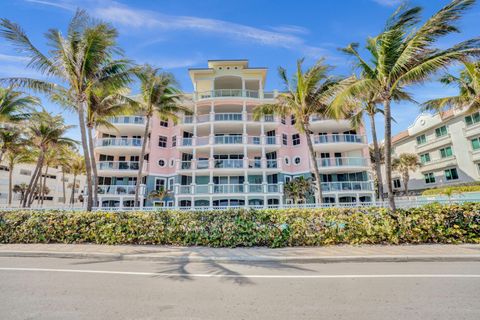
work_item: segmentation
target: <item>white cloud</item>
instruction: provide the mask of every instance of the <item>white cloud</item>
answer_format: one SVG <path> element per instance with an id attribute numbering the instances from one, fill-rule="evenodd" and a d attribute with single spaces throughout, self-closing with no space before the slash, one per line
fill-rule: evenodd
<path id="1" fill-rule="evenodd" d="M 380 5 L 385 6 L 392 7 L 400 4 L 404 1 L 402 0 L 372 0 L 375 2 Z"/>
<path id="2" fill-rule="evenodd" d="M 206 60 L 198 54 L 196 57 L 190 58 L 163 57 L 151 59 L 149 59 L 146 62 L 155 66 L 160 66 L 164 69 L 173 69 L 191 67 L 202 63 Z"/>
<path id="3" fill-rule="evenodd" d="M 308 34 L 309 32 L 310 31 L 306 28 L 301 26 L 293 25 L 282 25 L 278 26 L 270 27 L 270 29 L 271 29 L 278 32 L 292 33 L 301 34 Z"/>
<path id="4" fill-rule="evenodd" d="M 15 56 L 3 54 L 0 53 L 0 61 L 5 62 L 28 62 L 30 59 L 27 57 L 19 56 Z"/>
<path id="5" fill-rule="evenodd" d="M 24 0 L 31 3 L 33 3 L 38 4 L 55 7 L 71 11 L 75 10 L 75 6 L 74 5 L 69 3 L 70 2 L 62 1 L 55 2 L 40 0 Z"/>

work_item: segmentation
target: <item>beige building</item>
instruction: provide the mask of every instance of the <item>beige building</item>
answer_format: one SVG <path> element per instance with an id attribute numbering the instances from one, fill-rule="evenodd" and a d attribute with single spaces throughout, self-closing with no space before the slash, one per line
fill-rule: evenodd
<path id="1" fill-rule="evenodd" d="M 410 174 L 409 190 L 413 193 L 417 193 L 429 188 L 480 181 L 480 112 L 470 114 L 463 110 L 448 110 L 450 111 L 434 114 L 423 113 L 419 115 L 413 124 L 406 130 L 393 137 L 392 142 L 393 146 L 392 150 L 394 159 L 403 153 L 412 153 L 417 154 L 421 163 L 421 167 Z M 404 186 L 399 173 L 393 171 L 392 178 L 393 187 L 397 194 L 402 194 Z"/>
<path id="2" fill-rule="evenodd" d="M 63 178 L 61 168 L 49 168 L 46 179 L 46 184 L 49 191 L 47 195 L 45 196 L 43 204 L 44 207 L 50 207 L 65 206 L 63 194 Z M 13 185 L 19 185 L 23 183 L 28 184 L 35 169 L 35 164 L 19 164 L 14 167 L 12 175 L 13 179 Z M 8 185 L 9 179 L 9 170 L 5 162 L 0 164 L 0 207 L 4 207 L 8 206 L 8 197 L 9 189 Z M 82 206 L 82 204 L 79 200 L 79 196 L 82 194 L 85 187 L 85 176 L 77 176 L 76 178 L 77 186 L 74 195 L 75 207 Z M 73 182 L 73 175 L 67 174 L 65 176 L 65 182 L 66 200 L 67 206 L 70 202 Z M 20 205 L 21 193 L 13 193 L 12 207 L 17 207 Z M 31 207 L 35 207 L 39 206 L 37 198 L 33 203 Z"/>

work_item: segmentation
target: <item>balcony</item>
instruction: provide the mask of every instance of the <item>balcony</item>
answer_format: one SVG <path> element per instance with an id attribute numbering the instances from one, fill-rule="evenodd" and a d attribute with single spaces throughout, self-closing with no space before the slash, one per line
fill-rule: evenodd
<path id="1" fill-rule="evenodd" d="M 118 134 L 119 130 L 122 134 L 129 135 L 143 135 L 145 127 L 145 117 L 141 116 L 121 116 L 117 117 L 112 117 L 107 120 L 114 126 L 114 128 L 110 127 L 100 126 L 99 130 L 106 133 L 113 134 Z"/>
<path id="2" fill-rule="evenodd" d="M 432 139 L 428 139 L 425 143 L 418 145 L 415 146 L 415 151 L 418 152 L 426 152 L 426 151 L 439 148 L 449 144 L 451 144 L 451 138 L 450 133 L 440 137 L 435 137 Z"/>
<path id="3" fill-rule="evenodd" d="M 255 120 L 253 114 L 250 114 L 238 112 L 236 113 L 218 113 L 204 114 L 195 116 L 191 115 L 183 116 L 182 121 L 183 125 L 204 124 L 208 124 L 212 122 L 215 124 L 221 125 L 227 123 L 242 123 L 244 120 L 251 124 L 261 124 L 259 123 L 273 124 L 278 122 L 278 118 L 273 115 L 266 115 L 259 118 L 261 119 Z"/>
<path id="4" fill-rule="evenodd" d="M 137 138 L 100 138 L 95 141 L 96 152 L 100 153 L 115 154 L 124 153 L 128 151 L 129 154 L 133 152 L 139 153 L 141 150 L 143 142 L 143 139 Z"/>
<path id="5" fill-rule="evenodd" d="M 361 135 L 353 134 L 331 134 L 329 135 L 318 135 L 313 137 L 313 143 L 316 148 L 322 151 L 338 151 L 336 152 L 344 151 L 348 151 L 357 149 L 362 148 L 366 145 L 367 141 L 365 136 Z"/>
<path id="6" fill-rule="evenodd" d="M 194 96 L 196 100 L 201 100 L 217 98 L 238 98 L 259 99 L 275 99 L 275 92 L 267 92 L 256 90 L 229 89 L 215 89 L 215 90 L 200 92 L 195 92 Z"/>
<path id="7" fill-rule="evenodd" d="M 101 174 L 112 175 L 118 174 L 122 175 L 133 176 L 137 174 L 139 169 L 139 161 L 98 161 L 97 164 L 97 169 Z M 147 164 L 146 160 L 143 164 L 142 172 L 147 172 Z"/>
<path id="8" fill-rule="evenodd" d="M 420 169 L 422 172 L 441 169 L 444 168 L 457 165 L 457 161 L 455 155 L 451 155 L 453 156 L 443 158 L 435 159 L 425 163 L 423 163 Z"/>
<path id="9" fill-rule="evenodd" d="M 133 197 L 135 194 L 135 185 L 99 185 L 98 188 L 98 195 L 99 197 L 110 196 L 129 196 Z M 140 195 L 144 196 L 146 191 L 145 185 L 140 185 Z M 87 194 L 87 188 L 85 188 L 85 194 Z"/>
<path id="10" fill-rule="evenodd" d="M 322 117 L 317 115 L 310 117 L 310 126 L 312 130 L 337 131 L 335 130 L 341 131 L 345 131 L 349 130 L 352 126 L 351 127 L 351 122 L 348 120 L 340 119 L 342 120 L 337 120 L 329 118 Z"/>
<path id="11" fill-rule="evenodd" d="M 179 161 L 177 165 L 177 170 L 181 171 L 184 170 L 190 170 L 194 169 L 199 170 L 219 170 L 231 172 L 238 171 L 242 171 L 245 169 L 264 169 L 266 170 L 271 169 L 275 170 L 278 169 L 277 172 L 281 167 L 281 159 L 208 159 L 210 160 L 205 159 L 199 160 L 194 159 L 190 161 Z"/>
<path id="12" fill-rule="evenodd" d="M 339 158 L 329 158 L 317 159 L 317 163 L 319 167 L 319 171 L 323 173 L 338 172 L 338 173 L 345 172 L 363 170 L 369 170 L 369 164 L 367 159 L 362 157 L 341 157 Z"/>
<path id="13" fill-rule="evenodd" d="M 323 183 L 321 184 L 322 192 L 348 192 L 369 191 L 373 191 L 373 182 L 371 181 L 360 181 L 356 182 L 331 182 Z"/>
<path id="14" fill-rule="evenodd" d="M 218 149 L 229 149 L 232 147 L 239 146 L 243 148 L 244 144 L 245 145 L 252 147 L 265 145 L 267 148 L 280 147 L 280 138 L 276 136 L 254 136 L 232 135 L 224 135 L 222 136 L 211 136 L 183 138 L 180 139 L 177 146 L 181 148 L 205 147 L 212 146 Z"/>
<path id="15" fill-rule="evenodd" d="M 469 138 L 475 135 L 480 135 L 480 123 L 473 123 L 475 124 L 467 125 L 464 129 L 463 128 L 465 137 Z"/>
<path id="16" fill-rule="evenodd" d="M 260 193 L 264 194 L 271 193 L 279 193 L 283 192 L 282 184 L 251 184 L 246 183 L 242 184 L 216 184 L 194 185 L 176 185 L 176 194 L 181 195 L 192 195 L 207 194 L 211 195 L 232 194 L 239 194 Z"/>

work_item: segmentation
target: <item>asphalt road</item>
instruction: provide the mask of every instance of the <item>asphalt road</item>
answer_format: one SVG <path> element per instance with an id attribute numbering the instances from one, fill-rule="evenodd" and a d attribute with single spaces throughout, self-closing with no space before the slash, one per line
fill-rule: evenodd
<path id="1" fill-rule="evenodd" d="M 0 258 L 0 319 L 222 319 L 383 319 L 480 319 L 480 262 L 374 263 L 288 264 L 281 263 L 229 264 L 207 263 L 168 263 L 133 261 L 99 261 L 79 259 L 33 258 Z"/>

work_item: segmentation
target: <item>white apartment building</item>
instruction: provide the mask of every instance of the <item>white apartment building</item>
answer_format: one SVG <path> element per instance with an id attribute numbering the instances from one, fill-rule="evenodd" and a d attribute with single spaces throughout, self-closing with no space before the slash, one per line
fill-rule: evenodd
<path id="1" fill-rule="evenodd" d="M 60 168 L 49 168 L 46 178 L 46 186 L 48 187 L 49 193 L 45 196 L 43 204 L 44 207 L 58 207 L 68 205 L 70 204 L 73 182 L 73 175 L 67 174 L 65 176 L 65 181 L 63 181 L 62 172 Z M 12 173 L 12 186 L 23 184 L 28 184 L 35 169 L 35 164 L 16 164 Z M 0 206 L 4 207 L 8 205 L 9 183 L 9 169 L 5 162 L 0 163 Z M 74 195 L 75 207 L 83 206 L 79 199 L 80 195 L 83 195 L 85 187 L 85 176 L 76 176 L 76 182 L 77 186 Z M 17 207 L 20 205 L 21 193 L 12 193 L 12 207 Z M 39 207 L 38 198 L 32 203 L 32 207 Z M 66 205 L 64 202 L 63 188 L 65 182 Z M 42 179 L 45 177 L 42 174 Z"/>
<path id="2" fill-rule="evenodd" d="M 410 173 L 409 189 L 416 193 L 429 188 L 480 181 L 480 112 L 470 114 L 463 110 L 450 110 L 435 114 L 424 113 L 419 115 L 413 124 L 406 130 L 393 137 L 392 142 L 393 158 L 397 157 L 403 153 L 412 153 L 417 154 L 422 166 L 414 172 Z M 398 194 L 402 194 L 404 186 L 399 173 L 393 172 L 392 177 L 393 188 Z"/>

